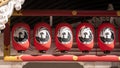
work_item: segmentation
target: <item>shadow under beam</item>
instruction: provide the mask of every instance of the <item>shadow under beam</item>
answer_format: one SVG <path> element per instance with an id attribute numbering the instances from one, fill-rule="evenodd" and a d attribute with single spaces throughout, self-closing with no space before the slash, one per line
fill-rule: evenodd
<path id="1" fill-rule="evenodd" d="M 83 68 L 83 66 L 79 63 L 54 63 L 56 62 L 52 63 L 41 63 L 35 62 L 31 62 L 26 64 L 22 67 L 25 68 Z"/>

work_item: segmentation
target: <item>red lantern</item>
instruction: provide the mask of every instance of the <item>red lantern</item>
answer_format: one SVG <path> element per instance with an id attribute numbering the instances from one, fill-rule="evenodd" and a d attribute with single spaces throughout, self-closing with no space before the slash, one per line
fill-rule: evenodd
<path id="1" fill-rule="evenodd" d="M 110 53 L 110 51 L 112 51 L 114 47 L 115 43 L 115 38 L 116 40 L 115 35 L 115 29 L 114 25 L 110 24 L 112 23 L 106 22 L 102 24 L 98 27 L 98 44 L 101 50 L 105 53 Z"/>
<path id="2" fill-rule="evenodd" d="M 51 45 L 51 29 L 50 25 L 44 22 L 40 22 L 42 23 L 37 23 L 34 28 L 34 45 L 36 49 L 43 53 L 47 51 L 50 47 Z"/>
<path id="3" fill-rule="evenodd" d="M 93 28 L 92 24 L 85 22 L 84 23 L 80 23 L 77 27 L 76 32 L 76 41 L 78 45 L 78 47 L 81 51 L 86 52 L 88 52 L 93 48 L 94 44 L 94 26 Z"/>
<path id="4" fill-rule="evenodd" d="M 18 23 L 14 25 L 12 29 L 12 43 L 14 48 L 19 52 L 24 51 L 28 49 L 30 44 L 30 28 L 28 24 L 22 23 Z"/>
<path id="5" fill-rule="evenodd" d="M 58 24 L 55 30 L 55 43 L 57 48 L 62 52 L 63 52 L 67 51 L 71 49 L 73 43 L 73 39 L 72 26 L 70 24 L 66 23 L 63 22 L 63 23 Z"/>

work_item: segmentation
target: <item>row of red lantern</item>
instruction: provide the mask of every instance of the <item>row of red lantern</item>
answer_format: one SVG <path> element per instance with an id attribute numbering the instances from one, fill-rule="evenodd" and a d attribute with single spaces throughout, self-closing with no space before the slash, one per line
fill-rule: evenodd
<path id="1" fill-rule="evenodd" d="M 89 23 L 85 22 L 80 24 L 79 24 L 76 29 L 76 41 L 79 49 L 84 52 L 85 50 L 85 52 L 89 51 L 93 48 L 94 44 L 94 27 Z M 18 23 L 14 25 L 12 29 L 12 43 L 14 47 L 17 51 L 24 51 L 28 49 L 30 44 L 29 41 L 30 43 L 30 28 L 27 24 L 23 23 Z M 73 42 L 73 35 L 72 26 L 70 24 L 66 23 L 60 23 L 60 25 L 59 23 L 55 29 L 55 42 L 56 46 L 59 50 L 63 52 L 65 51 L 69 51 L 71 49 Z M 50 25 L 49 25 L 45 23 L 39 23 L 35 25 L 34 30 L 34 45 L 36 49 L 42 52 L 46 51 L 50 48 L 51 44 L 52 37 L 51 34 L 51 29 Z M 109 23 L 105 23 L 101 24 L 98 28 L 98 44 L 100 48 L 102 51 L 107 52 L 111 51 L 114 47 L 115 43 L 115 29 L 113 25 Z"/>
<path id="2" fill-rule="evenodd" d="M 110 51 L 112 51 L 115 45 L 115 34 L 116 36 L 115 31 L 116 33 L 115 29 L 114 25 L 113 25 L 108 22 L 105 22 L 101 24 L 98 28 L 97 32 L 98 34 L 97 35 L 98 45 L 103 52 L 106 53 L 110 53 Z M 76 39 L 79 49 L 83 51 L 84 52 L 88 52 L 93 48 L 94 44 L 94 27 L 89 23 L 83 23 L 79 25 L 78 26 L 76 32 Z"/>

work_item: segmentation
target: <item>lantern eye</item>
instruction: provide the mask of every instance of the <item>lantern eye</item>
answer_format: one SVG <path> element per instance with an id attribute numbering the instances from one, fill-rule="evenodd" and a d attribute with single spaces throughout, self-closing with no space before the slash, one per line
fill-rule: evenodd
<path id="1" fill-rule="evenodd" d="M 21 44 L 26 42 L 28 39 L 28 33 L 26 29 L 21 27 L 18 28 L 17 27 L 14 33 L 14 40 L 19 43 L 21 43 Z"/>
<path id="2" fill-rule="evenodd" d="M 39 43 L 44 44 L 48 42 L 50 38 L 50 35 L 47 29 L 45 28 L 39 28 L 36 33 L 36 39 Z"/>
<path id="3" fill-rule="evenodd" d="M 85 31 L 84 35 L 88 35 L 87 31 L 86 33 Z"/>
<path id="4" fill-rule="evenodd" d="M 110 28 L 105 28 L 101 31 L 100 35 L 101 41 L 105 43 L 106 44 L 111 44 L 113 42 L 114 38 L 114 33 L 112 29 Z"/>
<path id="5" fill-rule="evenodd" d="M 90 43 L 93 39 L 93 34 L 90 28 L 88 27 L 84 27 L 86 28 L 82 28 L 79 32 L 79 40 L 84 44 L 90 44 Z"/>
<path id="6" fill-rule="evenodd" d="M 72 35 L 72 34 L 71 30 L 67 27 L 62 27 L 59 31 L 57 37 L 58 35 L 58 39 L 61 43 L 65 44 L 68 44 L 70 42 Z"/>

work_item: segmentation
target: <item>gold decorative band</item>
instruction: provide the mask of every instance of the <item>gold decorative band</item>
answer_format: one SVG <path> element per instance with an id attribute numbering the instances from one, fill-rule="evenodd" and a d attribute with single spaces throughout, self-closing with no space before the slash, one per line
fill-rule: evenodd
<path id="1" fill-rule="evenodd" d="M 120 61 L 120 57 L 118 57 L 119 62 Z"/>
<path id="2" fill-rule="evenodd" d="M 22 10 L 18 11 L 14 11 L 12 16 L 22 16 L 23 14 L 22 15 Z"/>
<path id="3" fill-rule="evenodd" d="M 22 59 L 18 56 L 5 56 L 4 59 L 4 61 L 22 61 Z"/>
<path id="4" fill-rule="evenodd" d="M 77 15 L 77 11 L 75 10 L 73 10 L 72 13 L 73 16 Z"/>
<path id="5" fill-rule="evenodd" d="M 117 11 L 117 16 L 120 16 L 120 11 Z"/>
<path id="6" fill-rule="evenodd" d="M 73 60 L 76 61 L 78 60 L 78 57 L 77 56 L 73 56 Z"/>

